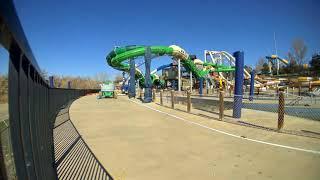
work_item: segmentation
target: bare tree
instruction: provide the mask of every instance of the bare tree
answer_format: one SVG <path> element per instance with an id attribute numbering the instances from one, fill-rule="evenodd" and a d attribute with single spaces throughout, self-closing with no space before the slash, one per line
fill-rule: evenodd
<path id="1" fill-rule="evenodd" d="M 265 62 L 266 64 L 266 59 L 262 57 L 260 57 L 257 62 L 255 68 L 255 70 L 259 72 L 263 70 L 263 66 Z"/>
<path id="2" fill-rule="evenodd" d="M 109 75 L 105 72 L 101 72 L 97 73 L 94 77 L 94 81 L 95 80 L 99 82 L 104 82 L 110 80 L 109 77 Z"/>
<path id="3" fill-rule="evenodd" d="M 114 79 L 114 82 L 117 83 L 122 82 L 123 81 L 123 77 L 122 74 L 117 74 Z"/>
<path id="4" fill-rule="evenodd" d="M 46 69 L 41 69 L 41 76 L 46 80 L 48 80 L 49 77 L 48 76 L 49 73 L 48 72 Z"/>
<path id="5" fill-rule="evenodd" d="M 292 43 L 292 47 L 288 54 L 288 59 L 290 60 L 294 60 L 298 65 L 302 65 L 307 61 L 305 60 L 307 51 L 307 47 L 302 39 L 295 39 Z"/>
<path id="6" fill-rule="evenodd" d="M 312 59 L 309 64 L 310 64 L 311 67 L 310 68 L 311 71 L 313 76 L 319 76 L 320 74 L 320 53 L 318 54 L 314 54 L 312 57 Z"/>

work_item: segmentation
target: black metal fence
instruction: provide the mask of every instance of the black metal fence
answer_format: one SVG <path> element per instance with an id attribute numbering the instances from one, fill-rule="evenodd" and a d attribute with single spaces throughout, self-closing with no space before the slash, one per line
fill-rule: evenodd
<path id="1" fill-rule="evenodd" d="M 61 89 L 50 88 L 45 80 L 42 78 L 40 69 L 29 46 L 13 4 L 12 0 L 0 0 L 0 42 L 3 47 L 8 50 L 9 54 L 8 88 L 9 106 L 9 124 L 12 146 L 12 151 L 15 163 L 16 175 L 18 179 L 57 179 L 57 174 L 55 170 L 53 131 L 55 118 L 62 106 L 72 100 L 90 93 L 97 92 L 97 90 Z M 5 172 L 1 171 L 1 177 L 6 178 Z"/>
<path id="2" fill-rule="evenodd" d="M 72 102 L 71 100 L 67 105 L 62 108 L 56 117 L 53 132 L 54 144 L 54 148 L 55 166 L 57 174 L 58 179 L 64 180 L 65 179 L 81 179 L 110 180 L 114 179 L 112 177 L 102 165 L 92 152 L 83 139 L 75 127 L 70 119 L 69 112 L 69 108 Z"/>

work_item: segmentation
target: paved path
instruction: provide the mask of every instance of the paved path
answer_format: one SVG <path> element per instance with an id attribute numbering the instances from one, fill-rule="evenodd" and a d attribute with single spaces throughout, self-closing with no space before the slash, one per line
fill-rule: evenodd
<path id="1" fill-rule="evenodd" d="M 129 101 L 128 98 L 119 96 L 118 99 L 104 99 L 98 100 L 93 96 L 86 96 L 73 103 L 70 110 L 70 117 L 84 139 L 101 162 L 115 178 L 132 179 L 233 179 L 320 179 L 320 140 L 309 138 L 276 133 L 217 121 L 158 106 L 152 103 L 145 106 L 137 101 Z M 303 148 L 297 151 L 293 148 Z M 287 145 L 281 147 L 278 145 Z"/>

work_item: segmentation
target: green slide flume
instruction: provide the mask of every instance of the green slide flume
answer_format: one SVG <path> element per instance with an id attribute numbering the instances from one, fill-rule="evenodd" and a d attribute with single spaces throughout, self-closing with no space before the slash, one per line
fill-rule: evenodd
<path id="1" fill-rule="evenodd" d="M 165 55 L 174 57 L 176 59 L 180 59 L 181 63 L 186 69 L 187 71 L 191 71 L 196 78 L 204 78 L 211 72 L 228 72 L 236 70 L 234 67 L 214 64 L 212 63 L 202 63 L 204 68 L 198 68 L 196 62 L 194 62 L 184 50 L 178 46 L 174 45 L 169 46 L 150 46 L 152 54 L 158 56 L 163 56 Z M 118 47 L 109 53 L 106 58 L 108 65 L 120 71 L 130 72 L 130 65 L 124 61 L 132 58 L 136 58 L 145 55 L 146 46 L 142 46 L 132 45 L 133 46 Z M 137 67 L 135 73 L 135 78 L 139 80 L 139 84 L 144 87 L 145 78 L 141 71 Z M 151 74 L 151 79 L 153 84 L 159 81 L 159 77 L 155 74 Z"/>

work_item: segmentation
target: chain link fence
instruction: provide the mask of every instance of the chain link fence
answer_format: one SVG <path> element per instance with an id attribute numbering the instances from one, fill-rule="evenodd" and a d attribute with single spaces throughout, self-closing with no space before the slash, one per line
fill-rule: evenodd
<path id="1" fill-rule="evenodd" d="M 317 96 L 301 96 L 289 94 L 285 91 L 266 92 L 261 93 L 255 92 L 253 99 L 250 100 L 248 92 L 243 94 L 241 103 L 234 103 L 234 94 L 225 91 L 213 90 L 207 94 L 201 95 L 193 93 L 165 90 L 163 91 L 157 91 L 155 102 L 166 107 L 178 110 L 183 111 L 217 120 L 220 120 L 241 125 L 264 129 L 267 130 L 300 135 L 320 138 L 320 107 L 318 102 L 320 101 Z M 234 109 L 241 109 L 241 118 L 234 118 Z M 291 103 L 298 100 L 296 103 Z"/>

